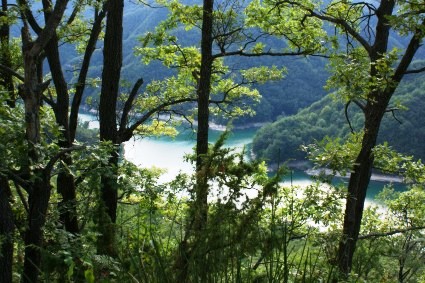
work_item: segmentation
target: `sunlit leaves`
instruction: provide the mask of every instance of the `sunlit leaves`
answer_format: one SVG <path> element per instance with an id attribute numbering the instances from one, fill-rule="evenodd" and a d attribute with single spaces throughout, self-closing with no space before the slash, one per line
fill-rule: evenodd
<path id="1" fill-rule="evenodd" d="M 413 156 L 407 156 L 403 154 L 399 153 L 394 150 L 386 143 L 376 146 L 374 149 L 374 153 L 376 157 L 376 161 L 375 162 L 377 167 L 386 172 L 400 175 L 404 177 L 405 182 L 409 182 L 423 184 L 425 181 L 425 166 L 421 160 L 414 160 Z"/>
<path id="2" fill-rule="evenodd" d="M 308 16 L 310 10 L 316 5 L 311 2 L 305 1 L 294 2 L 295 4 L 283 1 L 255 1 L 250 3 L 246 10 L 247 16 L 246 25 L 250 27 L 259 27 L 268 33 L 285 38 L 288 47 L 294 49 L 302 49 L 312 53 L 315 52 L 323 51 L 326 34 L 322 28 L 322 21 Z"/>
<path id="3" fill-rule="evenodd" d="M 173 137 L 177 135 L 177 130 L 164 121 L 160 121 L 160 120 L 155 119 L 149 124 L 145 123 L 136 128 L 135 133 L 136 135 L 145 136 L 160 136 L 164 135 L 169 136 L 173 136 Z"/>
<path id="4" fill-rule="evenodd" d="M 399 50 L 395 48 L 374 61 L 371 61 L 367 53 L 364 49 L 359 47 L 351 50 L 349 54 L 341 54 L 333 56 L 330 61 L 329 66 L 332 73 L 327 82 L 327 89 L 336 89 L 338 94 L 346 101 L 354 99 L 366 99 L 371 100 L 374 98 L 369 95 L 373 92 L 381 92 L 389 88 L 393 87 L 394 83 L 392 77 L 394 74 L 394 65 L 399 58 Z"/>
<path id="5" fill-rule="evenodd" d="M 261 84 L 270 81 L 274 81 L 281 80 L 286 72 L 286 68 L 280 68 L 280 69 L 275 66 L 270 67 L 262 66 L 260 67 L 254 67 L 246 70 L 242 70 L 241 73 L 243 77 L 244 78 L 248 81 L 256 82 Z"/>
<path id="6" fill-rule="evenodd" d="M 322 141 L 318 141 L 317 143 L 303 146 L 303 150 L 307 152 L 309 159 L 319 166 L 324 168 L 328 168 L 332 170 L 334 175 L 337 172 L 343 175 L 351 172 L 354 165 L 354 162 L 360 150 L 362 134 L 353 134 L 345 141 L 339 138 L 333 139 L 329 137 L 325 137 Z"/>
<path id="7" fill-rule="evenodd" d="M 347 55 L 343 54 L 334 56 L 331 59 L 329 64 L 332 74 L 327 82 L 327 89 L 335 88 L 341 96 L 348 100 L 355 98 L 366 98 L 368 94 L 368 83 L 370 78 L 369 73 L 370 67 L 367 55 L 363 49 L 360 48 L 354 49 L 352 53 Z"/>

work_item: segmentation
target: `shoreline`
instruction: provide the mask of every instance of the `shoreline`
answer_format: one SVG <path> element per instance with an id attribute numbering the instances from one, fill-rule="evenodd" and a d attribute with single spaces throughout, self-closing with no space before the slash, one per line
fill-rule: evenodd
<path id="1" fill-rule="evenodd" d="M 313 168 L 311 161 L 301 160 L 294 160 L 285 164 L 290 168 L 295 169 L 302 171 L 310 176 L 329 175 L 333 175 L 332 170 L 325 168 Z M 371 181 L 385 182 L 392 183 L 404 183 L 404 179 L 402 177 L 395 175 L 379 173 L 373 172 L 371 176 Z M 348 173 L 344 176 L 338 173 L 334 175 L 339 178 L 350 179 L 350 173 Z M 269 164 L 268 167 L 270 171 L 276 171 L 277 164 Z"/>
<path id="2" fill-rule="evenodd" d="M 398 183 L 404 183 L 404 179 L 401 177 L 394 175 L 388 175 L 380 173 L 372 173 L 371 178 L 370 180 L 375 181 L 381 182 Z M 324 168 L 320 168 L 316 169 L 311 168 L 303 171 L 310 176 L 317 176 L 323 174 L 328 175 L 332 175 L 332 170 Z M 346 175 L 341 175 L 337 173 L 335 176 L 347 179 L 349 179 L 351 174 L 349 173 Z"/>

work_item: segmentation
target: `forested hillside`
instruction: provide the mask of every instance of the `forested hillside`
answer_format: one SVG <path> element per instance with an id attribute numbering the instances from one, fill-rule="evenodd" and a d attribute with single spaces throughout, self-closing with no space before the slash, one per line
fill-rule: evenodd
<path id="1" fill-rule="evenodd" d="M 304 109 L 295 115 L 284 117 L 259 129 L 253 141 L 253 150 L 256 156 L 272 163 L 282 162 L 293 159 L 302 160 L 306 159 L 306 153 L 301 150 L 301 146 L 322 140 L 325 136 L 347 138 L 351 131 L 345 114 L 345 103 L 334 94 L 330 94 L 319 101 Z M 425 159 L 425 148 L 422 143 L 425 139 L 425 118 L 423 111 L 425 104 L 425 76 L 421 75 L 412 76 L 403 81 L 392 100 L 391 104 L 396 110 L 385 115 L 379 134 L 378 143 L 388 142 L 393 148 L 402 153 L 413 156 L 418 159 Z M 361 129 L 364 119 L 360 109 L 356 104 L 351 103 L 348 109 L 348 116 L 354 130 Z"/>
<path id="2" fill-rule="evenodd" d="M 239 125 L 269 122 L 276 120 L 278 116 L 295 114 L 299 110 L 322 98 L 325 94 L 323 87 L 328 76 L 325 66 L 326 60 L 315 57 L 299 57 L 295 58 L 273 57 L 264 56 L 250 59 L 238 57 L 226 59 L 230 67 L 236 69 L 243 69 L 258 65 L 286 67 L 287 72 L 283 80 L 256 86 L 262 95 L 261 101 L 254 107 L 256 116 L 240 117 L 233 123 Z M 154 80 L 164 79 L 171 74 L 175 74 L 175 70 L 164 67 L 160 62 L 153 62 L 147 65 L 142 62 L 143 57 L 134 54 L 135 47 L 141 46 L 139 39 L 147 33 L 152 32 L 161 20 L 165 19 L 168 13 L 167 9 L 163 7 L 153 8 L 132 3 L 128 3 L 124 10 L 123 57 L 122 80 L 128 82 L 134 81 L 142 77 L 146 84 Z M 68 71 L 65 75 L 72 77 L 72 71 L 82 59 L 82 55 L 78 55 L 72 47 L 64 45 L 62 54 L 64 66 Z M 173 32 L 184 46 L 199 46 L 199 41 L 195 35 L 199 35 L 199 31 L 185 31 L 182 27 Z M 98 49 L 94 52 L 89 74 L 94 79 L 99 78 L 102 70 L 102 61 L 101 42 Z M 285 41 L 274 38 L 266 39 L 269 48 L 278 50 L 285 46 Z M 97 99 L 99 95 L 98 89 L 89 87 L 85 97 L 91 96 Z M 226 125 L 227 121 L 217 117 L 215 121 Z M 91 12 L 86 12 L 86 17 L 90 16 Z M 198 3 L 201 1 L 193 1 Z"/>
<path id="3" fill-rule="evenodd" d="M 425 61 L 419 61 L 425 37 L 425 11 L 421 2 L 400 0 L 364 1 L 268 0 L 157 0 L 153 1 L 101 0 L 88 1 L 70 0 L 1 0 L 0 20 L 0 283 L 85 282 L 203 283 L 216 282 L 290 283 L 295 282 L 424 282 L 425 278 L 425 163 L 393 149 L 422 156 L 424 88 Z M 264 160 L 247 160 L 245 151 L 226 147 L 225 142 L 231 133 L 226 131 L 214 144 L 210 143 L 210 123 L 254 115 L 253 106 L 257 111 L 255 122 L 280 120 L 261 130 L 253 145 L 259 154 L 280 165 L 291 156 L 299 158 L 297 148 L 306 141 L 310 159 L 318 166 L 327 166 L 334 173 L 350 173 L 349 182 L 333 185 L 328 179 L 317 178 L 299 186 L 289 182 L 282 183 L 289 170 L 282 165 L 272 177 Z M 127 160 L 122 148 L 134 139 L 167 135 L 172 137 L 183 120 L 191 127 L 196 146 L 183 158 L 193 169 L 163 181 L 161 169 L 140 167 Z M 390 184 L 379 195 L 379 203 L 366 202 L 372 170 L 377 167 L 386 172 L 399 175 L 406 185 L 405 191 L 395 193 Z M 87 96 L 98 115 L 98 133 L 79 121 Z M 308 106 L 322 97 L 325 79 L 333 94 Z M 173 142 L 168 142 L 169 150 L 157 153 L 166 159 L 175 148 Z M 344 104 L 349 105 L 348 112 L 352 135 L 344 117 Z M 323 142 L 317 141 L 327 134 L 332 135 Z"/>

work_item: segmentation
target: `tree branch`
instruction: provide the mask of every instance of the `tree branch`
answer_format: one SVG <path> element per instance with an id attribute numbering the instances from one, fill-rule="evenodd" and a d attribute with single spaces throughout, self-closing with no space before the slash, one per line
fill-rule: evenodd
<path id="1" fill-rule="evenodd" d="M 67 153 L 77 150 L 80 150 L 85 148 L 85 146 L 71 146 L 73 147 L 65 148 L 64 148 L 51 158 L 45 167 L 43 171 L 44 175 L 46 176 L 50 176 L 52 170 L 54 165 L 61 157 Z"/>
<path id="2" fill-rule="evenodd" d="M 70 139 L 72 142 L 75 138 L 78 121 L 78 113 L 79 109 L 82 99 L 85 88 L 85 84 L 89 68 L 92 55 L 94 52 L 99 35 L 102 29 L 102 22 L 106 14 L 105 8 L 99 12 L 95 11 L 95 20 L 92 27 L 89 39 L 87 43 L 85 51 L 83 60 L 79 74 L 76 86 L 75 94 L 73 98 L 70 112 L 69 125 L 70 135 Z"/>
<path id="3" fill-rule="evenodd" d="M 44 28 L 41 32 L 38 37 L 35 41 L 29 52 L 29 55 L 34 57 L 38 56 L 43 49 L 44 49 L 48 42 L 52 37 L 61 20 L 69 0 L 58 0 L 51 15 L 48 20 Z"/>
<path id="4" fill-rule="evenodd" d="M 24 77 L 22 76 L 12 69 L 4 65 L 0 64 L 0 70 L 5 73 L 7 73 L 11 75 L 16 77 L 17 78 L 21 81 L 23 82 L 24 81 Z"/>
<path id="5" fill-rule="evenodd" d="M 372 233 L 364 235 L 359 236 L 358 239 L 368 239 L 373 238 L 384 237 L 402 233 L 405 233 L 411 231 L 421 230 L 425 229 L 425 226 L 420 226 L 416 227 L 411 227 L 403 229 L 397 229 L 392 231 L 379 233 L 381 232 Z"/>
<path id="6" fill-rule="evenodd" d="M 425 71 L 425 67 L 422 68 L 409 70 L 405 71 L 404 75 L 405 74 L 415 74 L 420 73 Z"/>
<path id="7" fill-rule="evenodd" d="M 134 85 L 125 103 L 121 117 L 120 125 L 119 130 L 124 129 L 125 129 L 126 125 L 128 121 L 128 116 L 131 109 L 133 105 L 134 100 L 136 97 L 139 90 L 143 83 L 144 83 L 143 78 L 139 78 Z"/>
<path id="8" fill-rule="evenodd" d="M 138 120 L 129 127 L 120 129 L 118 136 L 120 142 L 124 142 L 130 140 L 133 135 L 133 133 L 137 127 L 138 127 L 145 122 L 150 118 L 156 113 L 169 106 L 180 104 L 186 102 L 194 102 L 198 100 L 195 98 L 182 98 L 184 99 L 180 99 L 163 103 L 154 108 L 150 110 L 146 113 Z"/>

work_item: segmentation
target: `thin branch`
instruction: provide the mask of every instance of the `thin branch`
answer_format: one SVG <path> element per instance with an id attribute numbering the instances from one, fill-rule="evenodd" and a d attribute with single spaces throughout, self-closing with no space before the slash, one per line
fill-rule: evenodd
<path id="1" fill-rule="evenodd" d="M 149 119 L 153 115 L 158 112 L 167 107 L 170 106 L 183 103 L 186 102 L 193 102 L 198 100 L 195 98 L 182 98 L 184 99 L 180 99 L 166 102 L 159 105 L 150 110 L 146 113 L 138 120 L 129 127 L 125 129 L 120 129 L 119 136 L 119 140 L 122 142 L 128 141 L 133 135 L 133 133 L 136 129 L 138 127 Z"/>
<path id="2" fill-rule="evenodd" d="M 17 183 L 19 182 L 14 181 L 15 187 L 19 197 L 23 205 L 26 212 L 29 213 L 29 206 L 27 201 L 21 189 L 21 186 Z"/>
<path id="3" fill-rule="evenodd" d="M 310 54 L 310 51 L 289 52 L 275 52 L 267 51 L 269 52 L 251 53 L 247 53 L 242 50 L 237 50 L 239 51 L 234 51 L 216 54 L 212 56 L 213 58 L 214 59 L 222 57 L 232 56 L 239 55 L 237 56 L 251 57 L 272 56 L 293 56 L 306 55 L 310 55 L 320 57 L 326 57 L 326 55 L 314 55 Z"/>
<path id="4" fill-rule="evenodd" d="M 345 105 L 345 111 L 344 109 L 346 120 L 347 121 L 350 128 L 352 134 L 353 133 L 354 135 L 354 130 L 352 126 L 351 122 L 348 115 L 348 108 L 352 101 L 353 100 L 349 100 Z"/>
<path id="5" fill-rule="evenodd" d="M 425 67 L 418 69 L 407 70 L 404 74 L 415 74 L 420 73 L 425 71 Z"/>
<path id="6" fill-rule="evenodd" d="M 398 119 L 395 114 L 395 111 L 399 109 L 390 109 L 389 111 L 391 112 L 394 119 L 400 124 L 402 124 L 401 120 Z M 388 110 L 387 111 L 388 113 Z"/>
<path id="7" fill-rule="evenodd" d="M 125 103 L 121 117 L 120 126 L 120 130 L 125 128 L 128 121 L 128 116 L 131 109 L 133 105 L 133 103 L 137 95 L 139 90 L 143 83 L 144 83 L 143 78 L 139 78 L 134 85 Z"/>
<path id="8" fill-rule="evenodd" d="M 354 38 L 365 48 L 369 55 L 372 51 L 372 48 L 365 38 L 362 37 L 346 20 L 338 18 L 335 18 L 331 16 L 327 15 L 323 15 L 317 12 L 310 8 L 306 7 L 298 2 L 284 0 L 277 3 L 276 5 L 284 4 L 288 4 L 293 5 L 302 9 L 310 13 L 310 17 L 314 17 L 340 26 L 349 34 Z"/>
<path id="9" fill-rule="evenodd" d="M 95 19 L 91 31 L 89 39 L 87 43 L 85 51 L 83 60 L 77 81 L 75 93 L 72 103 L 69 120 L 70 138 L 71 142 L 75 139 L 76 131 L 78 123 L 78 113 L 79 109 L 82 99 L 85 88 L 85 85 L 88 72 L 92 55 L 94 53 L 99 35 L 102 29 L 102 22 L 106 14 L 105 9 L 102 9 L 99 13 L 95 12 Z"/>
<path id="10" fill-rule="evenodd" d="M 15 184 L 19 185 L 27 191 L 27 193 L 31 193 L 31 187 L 27 180 L 21 177 L 17 174 L 13 172 L 10 170 L 1 170 L 3 174 L 4 174 L 11 180 L 15 182 Z"/>
<path id="11" fill-rule="evenodd" d="M 67 153 L 77 150 L 80 150 L 85 148 L 85 146 L 71 146 L 73 147 L 65 148 L 64 148 L 51 158 L 45 167 L 43 171 L 43 172 L 45 175 L 46 176 L 50 176 L 52 170 L 54 165 L 61 157 Z"/>
<path id="12" fill-rule="evenodd" d="M 23 82 L 24 81 L 24 77 L 22 76 L 12 69 L 4 65 L 0 64 L 0 70 L 11 75 L 16 77 L 17 78 L 21 81 Z"/>
<path id="13" fill-rule="evenodd" d="M 354 99 L 353 102 L 364 112 L 365 112 L 365 108 L 366 106 L 360 101 L 356 99 Z"/>
<path id="14" fill-rule="evenodd" d="M 392 231 L 379 233 L 381 232 L 372 233 L 364 235 L 359 236 L 358 238 L 359 240 L 363 239 L 367 239 L 374 238 L 390 236 L 392 235 L 404 233 L 411 231 L 421 230 L 425 229 L 425 226 L 420 226 L 416 227 L 411 227 L 403 229 L 397 229 Z"/>
<path id="15" fill-rule="evenodd" d="M 36 34 L 40 34 L 42 31 L 43 30 L 37 22 L 31 10 L 27 1 L 25 0 L 20 0 L 16 2 L 18 2 L 19 6 L 21 6 L 20 12 L 23 19 L 23 20 L 27 20 L 31 27 L 34 31 Z"/>

